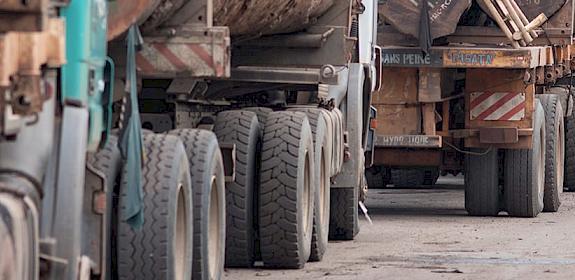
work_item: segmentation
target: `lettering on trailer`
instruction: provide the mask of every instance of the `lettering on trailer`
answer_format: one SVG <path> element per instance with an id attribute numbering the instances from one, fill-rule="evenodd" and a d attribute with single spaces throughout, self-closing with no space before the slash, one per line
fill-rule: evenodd
<path id="1" fill-rule="evenodd" d="M 382 147 L 411 147 L 428 148 L 441 147 L 441 141 L 439 136 L 413 135 L 391 136 L 385 136 L 379 135 L 375 146 Z"/>
<path id="2" fill-rule="evenodd" d="M 526 97 L 525 93 L 509 92 L 473 92 L 470 97 L 470 120 L 493 121 L 519 121 L 526 117 Z"/>
<path id="3" fill-rule="evenodd" d="M 442 59 L 441 52 L 437 52 L 432 50 L 428 55 L 424 55 L 420 50 L 408 49 L 387 49 L 389 50 L 383 49 L 382 58 L 382 64 L 385 66 L 402 66 L 409 67 L 432 66 L 442 66 Z"/>
<path id="4" fill-rule="evenodd" d="M 494 61 L 496 58 L 496 54 L 492 53 L 476 52 L 468 52 L 454 51 L 448 53 L 447 58 L 451 64 L 458 65 L 467 65 L 480 66 L 493 65 Z"/>

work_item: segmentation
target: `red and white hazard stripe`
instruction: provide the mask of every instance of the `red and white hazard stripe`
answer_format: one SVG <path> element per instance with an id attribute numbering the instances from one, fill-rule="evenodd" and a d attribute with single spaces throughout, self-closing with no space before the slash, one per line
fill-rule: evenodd
<path id="1" fill-rule="evenodd" d="M 520 121 L 525 117 L 526 107 L 526 100 L 525 93 L 509 92 L 476 92 L 471 93 L 470 108 L 471 115 L 470 113 L 471 120 L 496 121 Z"/>
<path id="2" fill-rule="evenodd" d="M 151 75 L 161 73 L 171 73 L 190 72 L 198 76 L 209 76 L 222 77 L 226 75 L 224 61 L 220 61 L 216 58 L 212 56 L 212 52 L 203 45 L 199 44 L 185 43 L 152 43 L 144 45 L 142 49 L 137 55 L 137 65 L 138 69 L 141 73 Z"/>

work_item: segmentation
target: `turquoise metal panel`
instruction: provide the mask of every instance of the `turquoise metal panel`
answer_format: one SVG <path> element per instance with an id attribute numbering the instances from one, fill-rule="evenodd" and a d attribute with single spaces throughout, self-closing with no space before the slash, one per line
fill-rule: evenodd
<path id="1" fill-rule="evenodd" d="M 62 67 L 62 103 L 76 106 L 87 107 L 89 111 L 88 150 L 95 150 L 99 145 L 103 132 L 108 128 L 104 123 L 104 109 L 102 105 L 102 95 L 105 85 L 103 77 L 106 60 L 107 46 L 106 34 L 107 30 L 107 0 L 75 0 L 61 10 L 62 15 L 66 21 L 66 33 L 67 39 L 66 46 L 67 64 Z"/>

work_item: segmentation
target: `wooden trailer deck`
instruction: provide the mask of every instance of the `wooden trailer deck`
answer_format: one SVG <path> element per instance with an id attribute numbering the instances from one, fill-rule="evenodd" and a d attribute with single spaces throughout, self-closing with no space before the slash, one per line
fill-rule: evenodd
<path id="1" fill-rule="evenodd" d="M 382 61 L 383 67 L 414 67 L 419 68 L 423 67 L 440 68 L 487 68 L 510 69 L 533 69 L 539 67 L 548 66 L 556 64 L 554 53 L 554 47 L 548 46 L 538 46 L 515 49 L 508 47 L 480 46 L 459 46 L 432 47 L 429 53 L 426 56 L 418 47 L 400 47 L 388 46 L 382 48 Z M 569 58 L 571 48 L 564 49 L 569 52 Z"/>

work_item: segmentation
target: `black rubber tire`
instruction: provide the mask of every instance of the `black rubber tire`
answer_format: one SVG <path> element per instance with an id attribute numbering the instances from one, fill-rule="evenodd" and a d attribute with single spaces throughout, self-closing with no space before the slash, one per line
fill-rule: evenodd
<path id="1" fill-rule="evenodd" d="M 402 188 L 417 187 L 424 185 L 425 179 L 425 170 L 421 169 L 416 169 L 410 168 L 412 169 L 395 169 L 391 170 L 391 180 L 392 184 L 396 187 Z"/>
<path id="2" fill-rule="evenodd" d="M 117 252 L 112 248 L 116 248 L 117 241 L 116 238 L 117 234 L 115 225 L 117 225 L 117 216 L 113 216 L 115 209 L 114 192 L 119 188 L 123 164 L 120 151 L 118 147 L 118 140 L 116 135 L 110 135 L 106 145 L 95 153 L 87 153 L 87 165 L 92 167 L 100 173 L 105 176 L 107 185 L 105 190 L 106 194 L 106 212 L 104 224 L 111 225 L 106 227 L 107 231 L 105 234 L 108 244 L 107 251 L 109 255 L 106 258 L 106 279 L 111 279 L 113 272 L 117 270 L 116 264 L 111 261 L 117 259 Z M 92 211 L 92 205 L 85 205 L 84 211 Z"/>
<path id="3" fill-rule="evenodd" d="M 144 221 L 142 228 L 134 229 L 127 223 L 119 220 L 117 249 L 118 259 L 118 279 L 191 279 L 192 245 L 192 191 L 187 159 L 182 142 L 176 137 L 167 135 L 145 134 L 144 139 L 144 145 L 146 158 L 142 172 L 143 176 L 143 187 Z M 119 209 L 124 209 L 128 204 L 125 191 L 120 190 Z M 182 231 L 180 236 L 175 233 Z M 183 250 L 178 252 L 177 247 Z M 185 207 L 179 210 L 179 206 Z M 180 275 L 176 276 L 178 270 Z"/>
<path id="4" fill-rule="evenodd" d="M 313 136 L 315 169 L 314 172 L 316 187 L 314 191 L 315 195 L 315 203 L 313 229 L 311 247 L 310 261 L 314 262 L 321 261 L 327 249 L 329 230 L 330 208 L 330 179 L 332 164 L 332 150 L 331 141 L 333 140 L 331 130 L 332 129 L 327 110 L 315 108 L 296 108 L 289 110 L 305 113 L 309 120 Z"/>
<path id="5" fill-rule="evenodd" d="M 571 116 L 565 117 L 565 153 L 564 176 L 564 187 L 566 191 L 575 192 L 575 109 Z"/>
<path id="6" fill-rule="evenodd" d="M 252 112 L 256 114 L 259 122 L 261 124 L 260 127 L 262 131 L 262 135 L 263 134 L 264 126 L 267 120 L 268 115 L 273 112 L 273 109 L 265 107 L 245 107 L 247 108 L 243 108 L 240 110 Z"/>
<path id="7" fill-rule="evenodd" d="M 359 190 L 357 186 L 353 188 L 332 188 L 330 200 L 331 208 L 331 212 L 329 234 L 329 240 L 353 240 L 359 232 L 358 215 Z"/>
<path id="8" fill-rule="evenodd" d="M 423 185 L 428 186 L 432 186 L 436 185 L 438 180 L 440 176 L 440 172 L 439 168 L 435 168 L 431 167 L 433 168 L 427 168 L 423 170 L 424 174 L 424 176 Z"/>
<path id="9" fill-rule="evenodd" d="M 470 216 L 497 216 L 501 209 L 501 201 L 502 191 L 499 184 L 499 158 L 497 149 L 493 149 L 484 155 L 466 155 L 465 160 L 465 207 Z M 484 149 L 471 149 L 471 152 L 480 154 L 487 151 Z"/>
<path id="10" fill-rule="evenodd" d="M 2 252 L 0 255 L 0 279 L 13 280 L 18 279 L 16 268 L 16 254 L 14 241 L 12 237 L 11 233 L 8 227 L 4 221 L 2 215 L 0 215 L 0 248 L 2 248 Z"/>
<path id="11" fill-rule="evenodd" d="M 313 187 L 315 178 L 312 174 L 314 169 L 313 146 L 313 137 L 307 116 L 299 112 L 273 112 L 268 115 L 264 135 L 262 153 L 261 180 L 259 203 L 260 214 L 259 223 L 261 240 L 260 247 L 264 267 L 277 268 L 302 268 L 309 259 L 312 236 L 314 201 Z"/>
<path id="12" fill-rule="evenodd" d="M 546 138 L 545 121 L 545 114 L 541 104 L 537 99 L 534 117 L 533 148 L 529 150 L 505 150 L 504 185 L 504 196 L 506 209 L 510 216 L 517 217 L 536 217 L 543 209 L 544 186 L 545 180 L 545 152 L 544 143 Z"/>
<path id="13" fill-rule="evenodd" d="M 216 135 L 211 131 L 196 129 L 171 130 L 170 134 L 179 136 L 183 142 L 188 156 L 192 184 L 194 208 L 194 244 L 193 275 L 192 280 L 205 280 L 220 279 L 223 272 L 225 257 L 225 226 L 226 222 L 225 187 L 225 181 L 222 157 Z"/>
<path id="14" fill-rule="evenodd" d="M 257 206 L 255 196 L 258 181 L 259 155 L 261 148 L 261 131 L 257 116 L 254 112 L 242 111 L 226 111 L 218 114 L 215 125 L 214 131 L 221 143 L 235 144 L 236 149 L 235 172 L 235 181 L 226 183 L 226 253 L 225 266 L 230 267 L 251 267 L 255 260 L 255 242 L 257 231 L 255 227 L 255 218 Z"/>
<path id="15" fill-rule="evenodd" d="M 552 94 L 545 94 L 538 97 L 544 109 L 545 113 L 546 138 L 545 145 L 546 152 L 545 173 L 544 212 L 556 212 L 559 210 L 561 203 L 560 195 L 563 191 L 564 179 L 564 168 L 565 154 L 564 150 L 565 144 L 563 109 L 559 96 Z"/>
<path id="16" fill-rule="evenodd" d="M 379 166 L 376 166 L 366 169 L 365 175 L 369 189 L 382 189 L 386 188 L 390 181 L 386 173 L 387 173 L 387 169 L 385 167 Z"/>

